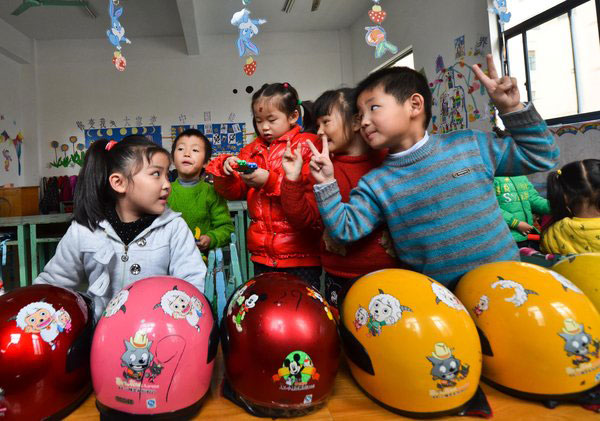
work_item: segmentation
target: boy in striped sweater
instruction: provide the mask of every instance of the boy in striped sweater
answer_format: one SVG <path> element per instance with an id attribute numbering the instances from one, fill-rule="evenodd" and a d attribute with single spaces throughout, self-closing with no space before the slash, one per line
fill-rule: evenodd
<path id="1" fill-rule="evenodd" d="M 347 203 L 342 203 L 326 143 L 321 153 L 314 147 L 310 165 L 312 174 L 317 183 L 314 188 L 318 206 L 327 230 L 333 238 L 341 242 L 353 242 L 367 235 L 383 222 L 387 222 L 398 258 L 418 272 L 424 273 L 452 289 L 464 273 L 483 264 L 496 261 L 519 260 L 519 253 L 500 211 L 493 187 L 494 176 L 510 176 L 550 170 L 556 165 L 559 153 L 552 134 L 531 103 L 525 106 L 521 103 L 516 80 L 507 76 L 498 77 L 491 55 L 487 55 L 489 77 L 477 66 L 474 71 L 498 109 L 510 136 L 499 138 L 494 134 L 471 130 L 462 130 L 440 135 L 428 135 L 426 129 L 430 121 L 432 97 L 426 78 L 410 68 L 387 68 L 373 73 L 357 86 L 357 104 L 361 121 L 361 132 L 367 143 L 375 150 L 389 148 L 389 155 L 381 166 L 362 177 Z"/>

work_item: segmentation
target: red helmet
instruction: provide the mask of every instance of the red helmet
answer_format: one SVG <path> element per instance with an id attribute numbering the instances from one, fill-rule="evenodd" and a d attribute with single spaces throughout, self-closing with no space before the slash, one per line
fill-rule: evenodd
<path id="1" fill-rule="evenodd" d="M 273 417 L 299 416 L 324 405 L 328 396 L 332 390 L 338 367 L 340 348 L 336 325 L 328 304 L 319 293 L 298 277 L 287 274 L 274 272 L 260 275 L 240 287 L 229 300 L 222 324 L 222 346 L 224 354 L 226 373 L 224 395 L 253 415 Z"/>
<path id="2" fill-rule="evenodd" d="M 51 417 L 61 419 L 77 407 L 91 391 L 89 357 L 93 328 L 93 308 L 79 294 L 63 288 L 47 285 L 35 285 L 14 290 L 0 296 L 0 420 L 30 420 Z"/>
<path id="3" fill-rule="evenodd" d="M 93 340 L 91 356 L 92 380 L 97 399 L 96 404 L 102 416 L 127 418 L 133 415 L 159 416 L 163 419 L 187 419 L 197 412 L 209 388 L 218 342 L 218 331 L 210 304 L 202 293 L 190 283 L 173 277 L 160 276 L 139 280 L 117 293 L 108 304 L 99 321 Z"/>

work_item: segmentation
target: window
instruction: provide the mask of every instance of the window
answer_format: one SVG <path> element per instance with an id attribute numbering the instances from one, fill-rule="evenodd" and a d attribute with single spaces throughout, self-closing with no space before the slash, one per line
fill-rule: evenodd
<path id="1" fill-rule="evenodd" d="M 390 59 L 384 63 L 373 70 L 373 72 L 383 68 L 394 67 L 408 67 L 414 69 L 414 58 L 412 46 L 409 46 L 399 53 L 395 55 Z"/>
<path id="2" fill-rule="evenodd" d="M 528 53 L 528 59 L 529 67 L 530 71 L 535 71 L 536 69 L 536 61 L 535 50 L 529 50 Z"/>
<path id="3" fill-rule="evenodd" d="M 519 80 L 521 97 L 525 100 L 535 100 L 536 108 L 547 119 L 549 124 L 583 121 L 600 118 L 600 96 L 597 82 L 600 78 L 600 28 L 598 23 L 600 11 L 600 0 L 535 0 L 512 0 L 510 4 L 512 16 L 511 20 L 504 28 L 504 38 L 506 45 L 506 57 L 502 58 L 507 63 L 510 74 Z"/>

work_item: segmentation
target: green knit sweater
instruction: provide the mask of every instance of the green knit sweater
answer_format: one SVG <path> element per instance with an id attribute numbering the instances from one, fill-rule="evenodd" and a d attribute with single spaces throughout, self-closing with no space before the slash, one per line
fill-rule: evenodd
<path id="1" fill-rule="evenodd" d="M 234 228 L 228 208 L 226 200 L 216 193 L 212 185 L 203 181 L 191 186 L 183 186 L 177 179 L 172 185 L 172 190 L 168 200 L 169 207 L 174 211 L 181 212 L 183 217 L 193 234 L 197 226 L 200 230 L 202 235 L 206 235 L 211 238 L 210 249 L 224 246 L 230 242 L 230 235 L 234 232 Z"/>

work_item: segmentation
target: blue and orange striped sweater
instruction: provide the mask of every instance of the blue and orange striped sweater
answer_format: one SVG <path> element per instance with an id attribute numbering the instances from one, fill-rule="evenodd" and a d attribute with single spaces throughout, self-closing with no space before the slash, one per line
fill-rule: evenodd
<path id="1" fill-rule="evenodd" d="M 355 241 L 371 233 L 379 224 L 386 222 L 390 230 L 398 258 L 413 268 L 452 288 L 464 273 L 487 262 L 519 260 L 518 250 L 500 211 L 493 186 L 494 176 L 522 175 L 552 169 L 557 163 L 559 151 L 552 134 L 533 106 L 529 104 L 525 109 L 501 116 L 510 136 L 501 138 L 492 133 L 470 130 L 463 130 L 441 135 L 433 135 L 423 146 L 409 154 L 399 157 L 389 156 L 381 166 L 362 177 L 347 203 L 342 202 L 337 183 L 315 185 L 314 190 L 323 222 L 333 238 L 341 242 Z"/>

